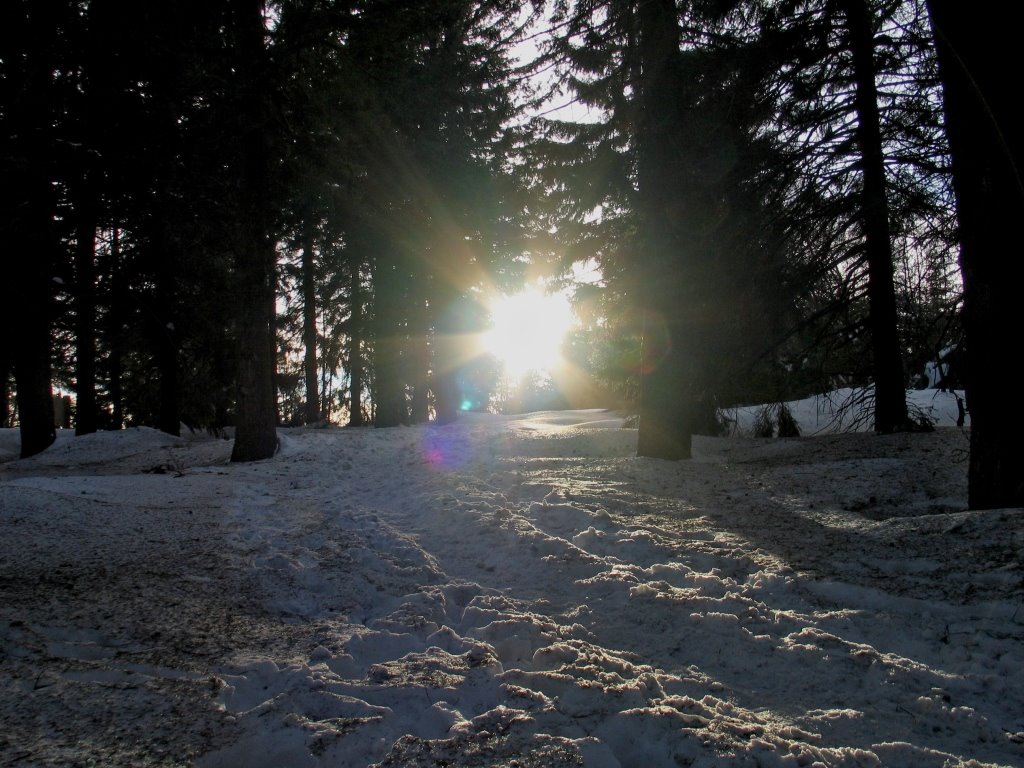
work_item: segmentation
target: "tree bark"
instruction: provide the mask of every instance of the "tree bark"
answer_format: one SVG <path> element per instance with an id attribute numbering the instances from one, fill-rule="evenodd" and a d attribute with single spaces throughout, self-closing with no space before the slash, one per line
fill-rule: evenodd
<path id="1" fill-rule="evenodd" d="M 154 290 L 152 304 L 148 307 L 150 334 L 154 348 L 154 357 L 159 377 L 157 427 L 164 433 L 176 436 L 180 435 L 180 384 L 176 319 L 178 256 L 170 241 L 166 216 L 169 196 L 165 187 L 156 194 L 165 200 L 154 212 L 150 232 L 150 255 L 153 265 Z M 161 184 L 166 184 L 166 178 Z"/>
<path id="2" fill-rule="evenodd" d="M 635 301 L 642 317 L 643 351 L 640 369 L 640 397 L 637 454 L 643 456 L 673 460 L 691 458 L 691 436 L 700 429 L 709 398 L 705 394 L 707 374 L 704 303 L 710 298 L 702 295 L 710 216 L 706 209 L 707 181 L 698 169 L 700 155 L 709 140 L 695 125 L 695 117 L 684 102 L 686 90 L 681 74 L 679 21 L 674 0 L 648 0 L 639 4 L 640 114 L 637 127 L 639 206 L 643 235 L 633 277 Z"/>
<path id="3" fill-rule="evenodd" d="M 429 340 L 425 329 L 419 331 L 412 337 L 414 365 L 415 366 L 413 392 L 411 406 L 410 423 L 415 424 L 426 423 L 429 419 L 429 394 L 430 384 L 429 380 L 430 354 Z"/>
<path id="4" fill-rule="evenodd" d="M 306 397 L 304 408 L 304 419 L 307 424 L 316 423 L 321 415 L 317 352 L 318 337 L 317 324 L 316 283 L 314 245 L 314 231 L 311 225 L 307 223 L 303 236 L 303 250 L 301 266 L 302 276 L 304 361 L 304 370 Z"/>
<path id="5" fill-rule="evenodd" d="M 11 415 L 10 412 L 10 396 L 9 381 L 11 372 L 11 368 L 9 350 L 6 344 L 0 344 L 0 427 L 7 428 L 10 424 Z"/>
<path id="6" fill-rule="evenodd" d="M 354 245 L 355 250 L 350 261 L 350 308 L 348 350 L 348 366 L 350 382 L 349 417 L 348 426 L 363 426 L 364 422 L 362 408 L 364 381 L 364 372 L 362 346 L 364 331 L 364 314 L 362 280 L 362 271 L 363 261 L 358 251 L 358 245 Z"/>
<path id="7" fill-rule="evenodd" d="M 95 285 L 96 277 L 95 256 L 96 228 L 96 208 L 92 190 L 85 183 L 75 204 L 76 227 L 75 264 L 75 290 L 76 406 L 75 435 L 82 435 L 96 432 L 98 425 L 98 410 L 96 392 L 96 310 Z"/>
<path id="8" fill-rule="evenodd" d="M 235 4 L 238 55 L 240 138 L 240 230 L 235 254 L 236 312 L 238 330 L 239 362 L 236 431 L 231 460 L 236 462 L 260 460 L 272 457 L 277 449 L 277 416 L 274 380 L 276 341 L 276 253 L 267 231 L 268 211 L 269 141 L 265 88 L 264 3 L 260 0 L 249 0 Z"/>
<path id="9" fill-rule="evenodd" d="M 29 457 L 46 449 L 56 438 L 51 379 L 52 282 L 58 244 L 54 222 L 56 203 L 50 168 L 53 156 L 52 123 L 56 108 L 53 81 L 59 8 L 46 3 L 24 4 L 4 9 L 2 23 L 18 50 L 11 51 L 9 80 L 13 83 L 7 110 L 8 152 L 0 153 L 0 199 L 3 204 L 0 241 L 11 255 L 5 266 L 9 286 L 17 286 L 18 300 L 0 302 L 5 340 L 14 374 L 21 442 L 20 456 Z"/>
<path id="10" fill-rule="evenodd" d="M 842 0 L 847 22 L 855 83 L 856 134 L 861 158 L 862 185 L 860 211 L 868 273 L 868 291 L 875 397 L 874 427 L 876 432 L 888 433 L 910 429 L 906 403 L 906 383 L 898 331 L 893 259 L 887 190 L 874 57 L 875 48 L 871 12 L 866 0 Z"/>
<path id="11" fill-rule="evenodd" d="M 961 245 L 960 262 L 964 288 L 963 307 L 967 363 L 966 394 L 971 423 L 968 504 L 971 509 L 1024 507 L 1024 413 L 1004 399 L 1018 340 L 1024 336 L 1024 319 L 1019 306 L 1019 294 L 1024 281 L 1024 265 L 1019 228 L 1024 215 L 1024 140 L 1017 111 L 1020 97 L 1006 78 L 1019 69 L 1018 36 L 1024 13 L 1019 5 L 1001 7 L 997 16 L 956 0 L 927 0 L 938 54 Z"/>
<path id="12" fill-rule="evenodd" d="M 463 300 L 456 287 L 449 283 L 451 278 L 444 274 L 435 277 L 436 284 L 433 291 L 435 306 L 434 354 L 432 376 L 432 387 L 435 403 L 435 423 L 440 424 L 452 423 L 457 420 L 461 404 L 458 382 L 459 370 L 465 359 L 462 347 L 462 340 L 466 334 Z"/>
<path id="13" fill-rule="evenodd" d="M 399 271 L 398 260 L 390 250 L 391 246 L 385 245 L 378 251 L 374 282 L 375 292 L 374 308 L 375 320 L 374 355 L 374 393 L 375 415 L 374 423 L 376 427 L 393 427 L 406 423 L 408 417 L 405 399 L 405 384 L 402 373 L 402 348 L 405 335 L 401 328 L 400 306 L 403 280 Z"/>
<path id="14" fill-rule="evenodd" d="M 112 275 L 109 311 L 107 321 L 107 334 L 109 351 L 107 358 L 108 394 L 111 406 L 110 429 L 121 430 L 124 424 L 123 385 L 124 330 L 129 298 L 125 284 L 124 267 L 121 261 L 121 249 L 120 230 L 116 225 L 111 231 L 110 254 Z"/>
<path id="15" fill-rule="evenodd" d="M 410 423 L 417 424 L 429 422 L 429 400 L 431 361 L 430 316 L 428 297 L 428 277 L 422 269 L 413 280 L 411 291 L 411 304 L 413 308 L 411 315 L 410 354 L 412 393 L 410 415 Z"/>
<path id="16" fill-rule="evenodd" d="M 29 194 L 26 204 L 26 217 L 23 223 L 26 228 L 18 239 L 8 240 L 18 254 L 13 272 L 9 273 L 13 284 L 17 285 L 24 304 L 5 327 L 15 330 L 12 354 L 21 442 L 20 456 L 24 458 L 40 453 L 56 440 L 51 368 L 52 320 L 51 268 L 54 263 L 56 240 L 53 234 L 52 195 L 49 180 L 38 178 L 18 187 Z"/>

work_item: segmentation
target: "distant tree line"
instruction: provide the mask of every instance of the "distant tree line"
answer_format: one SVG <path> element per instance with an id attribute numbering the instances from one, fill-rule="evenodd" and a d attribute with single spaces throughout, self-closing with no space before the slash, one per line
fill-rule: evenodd
<path id="1" fill-rule="evenodd" d="M 335 421 L 382 426 L 454 419 L 464 400 L 465 337 L 485 320 L 476 299 L 482 285 L 513 286 L 530 260 L 564 270 L 584 258 L 601 264 L 603 283 L 578 294 L 588 324 L 567 350 L 574 364 L 618 386 L 639 411 L 639 455 L 686 459 L 692 434 L 714 433 L 720 408 L 744 402 L 777 402 L 839 385 L 872 386 L 876 432 L 919 429 L 904 395 L 915 374 L 951 346 L 965 349 L 971 432 L 971 507 L 1024 504 L 1020 417 L 1001 410 L 997 392 L 1006 349 L 997 340 L 1021 330 L 1010 295 L 1023 267 L 1010 228 L 1023 207 L 1019 143 L 1000 76 L 1012 69 L 1009 25 L 950 0 L 553 0 L 347 0 L 186 0 L 128 5 L 107 0 L 10 0 L 0 11 L 0 231 L 7 291 L 0 348 L 0 408 L 21 430 L 24 457 L 53 442 L 52 384 L 75 392 L 77 434 L 143 423 L 163 429 L 235 427 L 235 461 L 272 456 L 278 425 Z M 550 107 L 561 99 L 591 110 L 587 121 L 572 121 Z M 518 63 L 517 46 L 532 42 L 538 54 Z"/>
<path id="2" fill-rule="evenodd" d="M 2 375 L 4 416 L 16 409 L 24 456 L 43 450 L 54 438 L 50 388 L 55 380 L 75 392 L 77 433 L 144 423 L 177 435 L 181 422 L 197 428 L 234 425 L 236 460 L 272 456 L 278 422 L 311 423 L 343 411 L 353 425 L 371 418 L 380 426 L 453 417 L 458 407 L 453 378 L 460 351 L 452 338 L 478 321 L 469 293 L 486 276 L 515 273 L 522 205 L 511 185 L 503 127 L 514 117 L 516 85 L 510 51 L 529 17 L 518 0 L 425 3 L 228 0 L 126 4 L 106 0 L 14 1 L 0 11 L 3 40 L 0 68 L 6 278 L 19 296 L 5 306 Z"/>

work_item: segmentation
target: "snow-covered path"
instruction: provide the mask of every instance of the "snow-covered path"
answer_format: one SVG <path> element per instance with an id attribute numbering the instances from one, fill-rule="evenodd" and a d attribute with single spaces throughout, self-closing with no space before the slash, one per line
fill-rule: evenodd
<path id="1" fill-rule="evenodd" d="M 636 435 L 610 413 L 574 412 L 513 419 L 475 415 L 441 428 L 287 431 L 279 457 L 250 466 L 226 466 L 227 443 L 175 440 L 149 432 L 95 436 L 94 447 L 70 441 L 33 460 L 6 463 L 1 477 L 0 666 L 4 679 L 0 765 L 189 764 L 202 766 L 495 766 L 866 765 L 1024 765 L 1024 610 L 1021 606 L 1024 511 L 963 512 L 963 435 L 957 430 L 903 436 L 837 435 L 796 440 L 704 439 L 693 462 L 670 463 L 632 457 Z"/>

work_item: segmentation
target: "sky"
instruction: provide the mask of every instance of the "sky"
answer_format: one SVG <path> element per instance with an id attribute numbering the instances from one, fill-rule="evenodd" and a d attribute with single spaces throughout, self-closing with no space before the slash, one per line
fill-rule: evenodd
<path id="1" fill-rule="evenodd" d="M 748 434 L 757 409 L 736 409 L 732 436 L 696 439 L 694 460 L 676 463 L 635 457 L 636 434 L 616 411 L 561 411 L 508 416 L 470 413 L 443 427 L 281 429 L 281 450 L 269 461 L 230 465 L 230 441 L 196 433 L 176 438 L 145 428 L 75 437 L 63 430 L 56 444 L 39 456 L 17 460 L 17 430 L 0 430 L 0 765 L 219 766 L 786 766 L 1018 766 L 1024 764 L 1023 510 L 965 511 L 967 436 L 956 427 L 953 395 L 925 389 L 911 396 L 940 426 L 932 433 L 879 436 L 865 432 L 839 433 L 833 409 L 850 391 L 791 404 L 805 437 L 761 440 Z"/>

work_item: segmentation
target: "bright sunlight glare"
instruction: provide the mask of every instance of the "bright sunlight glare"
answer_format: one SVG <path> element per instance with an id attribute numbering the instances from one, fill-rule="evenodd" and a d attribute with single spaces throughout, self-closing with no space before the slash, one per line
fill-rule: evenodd
<path id="1" fill-rule="evenodd" d="M 530 288 L 515 295 L 498 297 L 489 304 L 492 326 L 483 339 L 485 349 L 496 356 L 503 363 L 506 375 L 517 378 L 530 371 L 549 372 L 558 367 L 562 357 L 562 346 L 566 335 L 573 323 L 572 311 L 567 297 L 562 293 L 548 294 L 537 288 Z"/>

